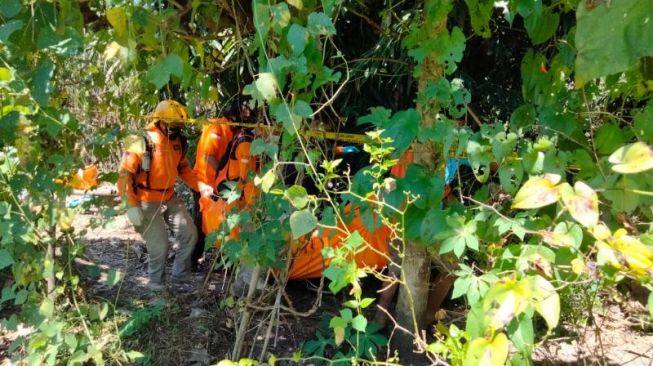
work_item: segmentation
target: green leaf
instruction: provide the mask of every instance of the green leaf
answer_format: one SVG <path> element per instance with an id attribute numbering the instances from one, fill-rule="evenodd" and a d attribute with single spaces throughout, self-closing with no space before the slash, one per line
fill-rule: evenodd
<path id="1" fill-rule="evenodd" d="M 288 7 L 288 4 L 284 2 L 277 4 L 270 7 L 272 18 L 272 26 L 276 33 L 280 33 L 289 23 L 291 19 L 291 14 Z"/>
<path id="2" fill-rule="evenodd" d="M 453 289 L 451 297 L 453 299 L 460 297 L 465 294 L 466 294 L 470 287 L 472 283 L 472 281 L 471 277 L 465 276 L 467 277 L 460 277 L 455 280 Z"/>
<path id="3" fill-rule="evenodd" d="M 256 176 L 254 181 L 255 185 L 260 186 L 263 192 L 268 193 L 273 185 L 276 179 L 276 175 L 274 171 L 274 169 L 270 169 L 264 174 L 262 178 L 257 177 Z"/>
<path id="4" fill-rule="evenodd" d="M 373 298 L 364 298 L 361 300 L 360 307 L 364 309 L 368 307 L 373 303 L 375 299 Z"/>
<path id="5" fill-rule="evenodd" d="M 610 154 L 626 143 L 628 139 L 625 133 L 625 130 L 620 128 L 616 123 L 607 123 L 596 129 L 595 141 L 594 143 L 598 152 L 602 155 Z"/>
<path id="6" fill-rule="evenodd" d="M 507 328 L 507 332 L 510 338 L 517 349 L 529 355 L 531 355 L 534 344 L 534 331 L 531 317 L 524 313 L 521 314 L 510 322 Z"/>
<path id="7" fill-rule="evenodd" d="M 18 124 L 20 120 L 20 113 L 13 111 L 0 118 L 0 137 L 3 141 L 12 142 L 16 137 L 16 132 Z"/>
<path id="8" fill-rule="evenodd" d="M 356 251 L 364 242 L 364 240 L 358 231 L 353 231 L 347 238 L 345 243 L 345 247 L 352 251 Z"/>
<path id="9" fill-rule="evenodd" d="M 0 13 L 3 17 L 10 18 L 16 16 L 20 12 L 21 6 L 21 0 L 0 0 Z"/>
<path id="10" fill-rule="evenodd" d="M 640 139 L 649 144 L 653 142 L 653 101 L 650 101 L 646 108 L 642 111 L 638 113 L 634 118 L 633 129 L 635 133 Z"/>
<path id="11" fill-rule="evenodd" d="M 22 28 L 24 24 L 22 20 L 15 19 L 17 20 L 12 20 L 0 26 L 0 41 L 6 43 L 11 35 L 16 31 Z"/>
<path id="12" fill-rule="evenodd" d="M 648 306 L 650 315 L 653 321 L 653 292 L 651 292 L 648 297 Z"/>
<path id="13" fill-rule="evenodd" d="M 270 73 L 260 73 L 254 83 L 248 85 L 243 89 L 243 94 L 247 95 L 251 95 L 255 100 L 260 101 L 270 101 L 276 98 L 277 82 L 274 74 Z"/>
<path id="14" fill-rule="evenodd" d="M 290 225 L 293 239 L 297 239 L 306 234 L 312 231 L 316 226 L 318 221 L 312 211 L 306 209 L 299 211 L 293 212 L 290 218 Z"/>
<path id="15" fill-rule="evenodd" d="M 514 110 L 510 118 L 510 126 L 515 129 L 524 128 L 531 126 L 535 123 L 536 113 L 535 109 L 532 104 L 524 104 Z"/>
<path id="16" fill-rule="evenodd" d="M 611 2 L 601 2 L 591 8 L 581 1 L 576 12 L 577 23 L 574 43 L 577 49 L 576 68 L 575 67 L 576 87 L 580 88 L 587 82 L 596 78 L 631 69 L 637 66 L 640 57 L 653 56 L 653 22 L 650 17 L 653 12 L 653 2 L 637 0 L 620 0 Z"/>
<path id="17" fill-rule="evenodd" d="M 489 26 L 489 22 L 494 9 L 494 0 L 465 0 L 471 20 L 471 22 L 474 33 L 484 38 L 489 38 L 491 35 L 491 30 Z"/>
<path id="18" fill-rule="evenodd" d="M 284 103 L 278 103 L 276 106 L 272 107 L 272 113 L 275 118 L 279 121 L 281 121 L 284 127 L 292 137 L 295 135 L 296 131 L 300 129 L 302 120 L 300 116 L 296 115 L 289 110 L 290 107 Z"/>
<path id="19" fill-rule="evenodd" d="M 55 66 L 50 60 L 46 59 L 41 62 L 39 66 L 34 73 L 30 86 L 32 96 L 42 107 L 46 107 L 48 105 L 49 97 L 53 89 L 50 80 L 52 78 Z"/>
<path id="20" fill-rule="evenodd" d="M 266 143 L 263 139 L 257 138 L 252 141 L 250 148 L 250 153 L 254 156 L 258 156 L 264 153 L 273 160 L 278 153 L 278 145 L 270 143 Z"/>
<path id="21" fill-rule="evenodd" d="M 295 104 L 293 108 L 293 114 L 300 116 L 304 118 L 308 118 L 313 114 L 313 110 L 312 109 L 308 103 L 302 100 L 298 100 Z"/>
<path id="22" fill-rule="evenodd" d="M 308 31 L 303 26 L 296 24 L 292 24 L 288 32 L 287 39 L 291 49 L 294 57 L 296 57 L 303 53 L 308 39 Z"/>
<path id="23" fill-rule="evenodd" d="M 535 310 L 543 317 L 546 322 L 549 329 L 552 330 L 557 326 L 560 314 L 560 299 L 555 289 L 549 281 L 538 275 L 538 276 L 533 277 L 533 282 L 532 289 L 533 293 L 532 298 Z"/>
<path id="24" fill-rule="evenodd" d="M 169 82 L 171 75 L 181 78 L 182 77 L 184 68 L 182 59 L 177 54 L 170 54 L 161 63 L 153 65 L 148 69 L 147 78 L 158 90 Z"/>
<path id="25" fill-rule="evenodd" d="M 110 288 L 114 287 L 115 285 L 119 283 L 122 278 L 122 273 L 113 269 L 112 269 L 108 271 L 107 280 L 107 285 Z"/>
<path id="26" fill-rule="evenodd" d="M 303 209 L 308 204 L 309 200 L 307 192 L 305 188 L 297 185 L 292 185 L 294 186 L 289 187 L 287 191 L 285 192 L 285 196 L 295 208 L 299 209 Z"/>
<path id="27" fill-rule="evenodd" d="M 127 18 L 124 7 L 115 7 L 106 11 L 106 15 L 107 19 L 112 26 L 115 30 L 117 38 L 125 38 L 128 36 L 127 25 Z"/>
<path id="28" fill-rule="evenodd" d="M 544 9 L 541 14 L 536 14 L 534 13 L 524 18 L 524 25 L 530 38 L 534 45 L 540 44 L 546 41 L 552 37 L 558 27 L 560 15 L 548 9 Z"/>
<path id="29" fill-rule="evenodd" d="M 313 13 L 309 14 L 308 21 L 308 31 L 316 36 L 321 35 L 332 35 L 336 33 L 336 30 L 334 26 L 330 17 L 320 11 L 319 13 Z"/>
<path id="30" fill-rule="evenodd" d="M 39 312 L 44 316 L 47 318 L 51 318 L 54 312 L 54 304 L 51 300 L 46 297 L 47 298 L 44 298 L 39 307 Z"/>
<path id="31" fill-rule="evenodd" d="M 353 328 L 358 331 L 360 332 L 364 332 L 367 326 L 368 321 L 367 320 L 362 314 L 358 315 L 352 319 L 351 323 Z"/>

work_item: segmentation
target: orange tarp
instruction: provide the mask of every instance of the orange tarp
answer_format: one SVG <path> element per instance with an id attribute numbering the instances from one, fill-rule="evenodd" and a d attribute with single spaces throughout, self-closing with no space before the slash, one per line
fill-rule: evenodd
<path id="1" fill-rule="evenodd" d="M 346 242 L 348 235 L 340 231 L 325 229 L 320 237 L 316 230 L 310 238 L 303 239 L 303 245 L 293 253 L 292 264 L 289 271 L 289 279 L 299 279 L 318 278 L 322 276 L 322 272 L 329 264 L 330 260 L 322 257 L 322 250 L 329 247 L 339 248 Z M 388 243 L 391 236 L 390 229 L 383 225 L 370 232 L 362 222 L 359 208 L 355 208 L 353 220 L 347 224 L 347 228 L 351 233 L 358 231 L 364 242 L 355 257 L 356 264 L 360 268 L 366 267 L 381 270 L 389 264 Z M 345 216 L 350 211 L 349 204 L 345 209 Z"/>

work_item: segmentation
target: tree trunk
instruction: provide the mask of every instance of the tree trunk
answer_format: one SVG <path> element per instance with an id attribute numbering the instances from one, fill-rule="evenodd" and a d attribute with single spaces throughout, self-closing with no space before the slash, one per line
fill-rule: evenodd
<path id="1" fill-rule="evenodd" d="M 396 344 L 403 364 L 421 364 L 426 360 L 414 352 L 417 338 L 421 338 L 426 326 L 425 321 L 429 295 L 430 267 L 430 259 L 426 248 L 409 241 L 405 244 L 405 252 L 402 264 L 402 276 L 405 286 L 401 286 L 397 306 L 397 323 L 406 329 L 412 331 L 413 335 L 402 332 L 398 333 Z M 433 174 L 439 174 L 439 167 L 443 164 L 442 157 L 438 156 L 432 144 L 428 142 L 424 143 L 415 142 L 413 146 L 414 154 L 414 163 L 421 165 Z M 444 71 L 443 66 L 437 63 L 435 56 L 432 52 L 420 63 L 421 71 L 418 81 L 418 95 L 424 92 L 429 83 L 444 77 Z M 446 31 L 446 16 L 441 19 L 434 19 L 428 15 L 423 19 L 422 31 L 430 39 L 434 38 L 441 32 Z M 435 117 L 438 110 L 437 106 L 432 104 L 423 105 L 418 104 L 417 109 L 421 116 L 421 127 L 429 127 L 435 123 Z M 424 11 L 427 12 L 435 7 L 450 7 L 450 0 L 426 0 L 424 4 Z"/>

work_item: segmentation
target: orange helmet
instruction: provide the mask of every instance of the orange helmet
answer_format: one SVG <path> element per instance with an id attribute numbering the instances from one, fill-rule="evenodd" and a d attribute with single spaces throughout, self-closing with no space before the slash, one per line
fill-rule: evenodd
<path id="1" fill-rule="evenodd" d="M 156 121 L 160 120 L 172 126 L 170 127 L 180 127 L 189 120 L 188 112 L 184 106 L 178 102 L 173 100 L 165 100 L 158 103 L 151 117 Z"/>

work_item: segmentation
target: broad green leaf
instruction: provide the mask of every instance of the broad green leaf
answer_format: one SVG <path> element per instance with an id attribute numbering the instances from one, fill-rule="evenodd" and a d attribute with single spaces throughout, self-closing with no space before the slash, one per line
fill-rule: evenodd
<path id="1" fill-rule="evenodd" d="M 294 136 L 297 130 L 301 129 L 302 118 L 294 113 L 290 110 L 290 106 L 282 102 L 271 108 L 272 109 L 272 113 L 275 119 L 282 122 L 283 125 L 286 130 L 292 136 Z"/>
<path id="2" fill-rule="evenodd" d="M 293 239 L 297 239 L 306 234 L 312 231 L 316 226 L 318 221 L 312 211 L 307 209 L 299 211 L 293 212 L 290 218 L 290 225 L 292 233 Z"/>
<path id="3" fill-rule="evenodd" d="M 524 313 L 517 317 L 508 325 L 507 330 L 508 335 L 517 349 L 529 355 L 531 355 L 534 344 L 534 331 L 531 317 Z"/>
<path id="4" fill-rule="evenodd" d="M 266 4 L 262 4 L 256 1 L 252 8 L 253 12 L 254 25 L 257 31 L 256 36 L 257 34 L 256 40 L 264 44 L 268 34 L 270 27 L 270 7 Z"/>
<path id="5" fill-rule="evenodd" d="M 16 16 L 20 12 L 21 6 L 21 0 L 0 0 L 0 13 L 3 17 L 10 18 Z"/>
<path id="6" fill-rule="evenodd" d="M 560 298 L 552 284 L 542 277 L 540 275 L 533 277 L 532 290 L 532 300 L 534 303 L 534 308 L 545 320 L 549 329 L 552 330 L 557 326 L 560 314 Z"/>
<path id="7" fill-rule="evenodd" d="M 183 74 L 184 67 L 182 59 L 176 54 L 170 54 L 161 63 L 153 65 L 148 69 L 147 78 L 158 90 L 169 82 L 171 75 L 181 78 Z"/>
<path id="8" fill-rule="evenodd" d="M 13 79 L 13 75 L 12 70 L 4 67 L 0 67 L 0 83 L 5 83 L 12 80 Z"/>
<path id="9" fill-rule="evenodd" d="M 453 289 L 451 297 L 453 299 L 460 297 L 468 292 L 469 289 L 472 283 L 472 281 L 471 277 L 460 277 L 455 280 Z"/>
<path id="10" fill-rule="evenodd" d="M 540 44 L 546 41 L 552 37 L 558 27 L 560 15 L 548 9 L 545 9 L 539 14 L 534 13 L 524 18 L 524 25 L 534 45 Z"/>
<path id="11" fill-rule="evenodd" d="M 582 225 L 586 227 L 591 227 L 597 224 L 599 218 L 598 197 L 595 191 L 583 182 L 578 181 L 575 184 L 573 189 L 568 183 L 563 183 L 560 187 L 560 192 L 563 203 L 574 219 Z"/>
<path id="12" fill-rule="evenodd" d="M 352 251 L 356 251 L 364 242 L 364 240 L 358 231 L 353 231 L 347 238 L 344 246 Z"/>
<path id="13" fill-rule="evenodd" d="M 621 147 L 609 157 L 609 162 L 613 164 L 612 169 L 616 172 L 624 174 L 629 174 L 642 172 L 653 168 L 653 149 L 645 143 L 638 142 Z"/>
<path id="14" fill-rule="evenodd" d="M 626 143 L 628 139 L 626 135 L 627 129 L 622 129 L 615 123 L 607 123 L 596 129 L 595 141 L 594 143 L 600 155 L 605 155 L 610 154 Z"/>
<path id="15" fill-rule="evenodd" d="M 514 198 L 512 206 L 513 209 L 529 209 L 543 207 L 555 202 L 558 200 L 560 194 L 557 184 L 561 178 L 559 175 L 551 174 L 547 174 L 542 177 L 533 177 L 528 180 L 517 193 Z"/>
<path id="16" fill-rule="evenodd" d="M 331 18 L 322 12 L 309 14 L 307 27 L 310 32 L 315 35 L 332 35 L 336 33 L 336 30 L 332 22 Z"/>
<path id="17" fill-rule="evenodd" d="M 287 39 L 291 49 L 294 57 L 296 57 L 303 53 L 308 39 L 308 31 L 302 26 L 297 24 L 293 24 L 290 28 L 287 35 Z"/>
<path id="18" fill-rule="evenodd" d="M 361 300 L 360 307 L 364 309 L 368 307 L 373 303 L 375 299 L 373 298 L 364 298 Z"/>
<path id="19" fill-rule="evenodd" d="M 250 152 L 253 156 L 257 156 L 264 153 L 270 158 L 274 159 L 278 152 L 278 145 L 270 143 L 266 143 L 263 139 L 257 138 L 252 141 L 250 148 Z"/>
<path id="20" fill-rule="evenodd" d="M 309 104 L 302 100 L 298 100 L 293 107 L 293 114 L 306 118 L 310 117 L 313 113 L 313 111 Z"/>
<path id="21" fill-rule="evenodd" d="M 651 292 L 648 297 L 648 306 L 650 315 L 653 320 L 653 292 Z"/>
<path id="22" fill-rule="evenodd" d="M 107 19 L 114 29 L 115 29 L 117 38 L 125 38 L 128 36 L 127 25 L 127 18 L 124 7 L 115 7 L 106 11 L 106 15 Z"/>
<path id="23" fill-rule="evenodd" d="M 463 363 L 464 366 L 503 366 L 507 359 L 509 347 L 509 343 L 508 339 L 504 333 L 497 333 L 491 341 L 486 338 L 478 338 L 471 341 Z"/>
<path id="24" fill-rule="evenodd" d="M 367 319 L 361 314 L 358 315 L 352 319 L 351 323 L 353 328 L 358 331 L 360 332 L 364 332 L 367 326 Z"/>
<path id="25" fill-rule="evenodd" d="M 297 185 L 292 185 L 294 186 L 289 187 L 287 191 L 285 192 L 285 196 L 295 208 L 299 209 L 303 209 L 308 204 L 309 200 L 307 192 L 305 188 Z"/>
<path id="26" fill-rule="evenodd" d="M 50 95 L 53 90 L 53 86 L 50 82 L 54 72 L 55 66 L 50 60 L 46 59 L 41 62 L 39 66 L 34 73 L 30 85 L 32 96 L 42 107 L 47 107 Z"/>
<path id="27" fill-rule="evenodd" d="M 653 142 L 653 101 L 650 101 L 645 109 L 640 112 L 634 117 L 633 130 L 640 140 L 649 144 Z"/>
<path id="28" fill-rule="evenodd" d="M 588 7 L 584 1 L 579 2 L 576 14 L 577 22 L 574 43 L 577 49 L 576 68 L 575 67 L 576 87 L 580 88 L 587 82 L 596 78 L 628 70 L 635 67 L 642 56 L 653 56 L 653 22 L 650 17 L 653 12 L 653 2 L 638 0 L 618 0 L 620 1 L 602 2 L 596 3 L 596 6 Z"/>
<path id="29" fill-rule="evenodd" d="M 8 22 L 0 26 L 0 42 L 7 42 L 10 36 L 16 31 L 22 28 L 24 24 L 22 20 L 15 19 Z"/>
<path id="30" fill-rule="evenodd" d="M 286 0 L 288 4 L 292 5 L 294 7 L 299 10 L 302 10 L 303 8 L 303 0 Z M 326 9 L 326 6 L 325 7 Z"/>

